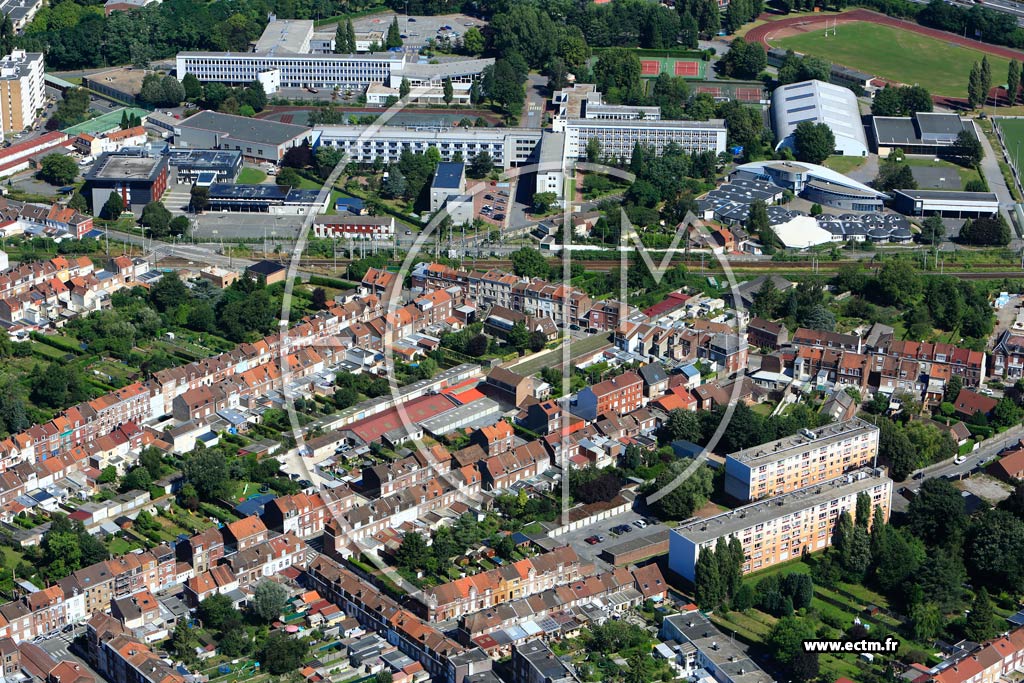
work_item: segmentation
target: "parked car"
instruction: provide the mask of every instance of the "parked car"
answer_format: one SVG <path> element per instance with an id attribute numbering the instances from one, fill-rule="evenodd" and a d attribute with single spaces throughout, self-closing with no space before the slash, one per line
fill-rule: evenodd
<path id="1" fill-rule="evenodd" d="M 585 542 L 589 544 L 590 545 L 594 545 L 598 543 L 599 542 L 596 536 L 592 536 L 585 539 Z"/>
<path id="2" fill-rule="evenodd" d="M 642 519 L 640 519 L 633 522 L 633 525 L 640 529 L 646 528 L 648 525 L 646 521 Z"/>

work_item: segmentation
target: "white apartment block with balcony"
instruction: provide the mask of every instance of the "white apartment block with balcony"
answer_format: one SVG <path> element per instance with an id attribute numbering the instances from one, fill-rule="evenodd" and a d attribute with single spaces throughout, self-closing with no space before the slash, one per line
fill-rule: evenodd
<path id="1" fill-rule="evenodd" d="M 44 57 L 42 53 L 28 53 L 22 50 L 15 50 L 0 61 L 0 126 L 5 134 L 19 132 L 32 126 L 36 122 L 37 114 L 45 108 Z"/>
<path id="2" fill-rule="evenodd" d="M 780 496 L 759 501 L 710 518 L 698 519 L 678 526 L 670 531 L 669 568 L 692 582 L 695 577 L 695 567 L 701 550 L 713 550 L 719 541 L 728 541 L 732 536 L 740 539 L 744 552 L 743 573 L 754 572 L 800 556 L 804 551 L 812 552 L 824 549 L 831 544 L 836 523 L 841 513 L 855 514 L 857 498 L 862 493 L 870 497 L 873 517 L 875 508 L 881 508 L 883 519 L 888 520 L 891 505 L 892 483 L 884 468 L 863 468 L 829 481 Z"/>
<path id="3" fill-rule="evenodd" d="M 797 434 L 727 455 L 725 466 L 725 490 L 731 496 L 742 501 L 753 501 L 783 494 L 839 477 L 848 471 L 872 464 L 877 456 L 879 429 L 858 417 L 841 422 L 825 425 L 815 430 L 803 430 Z"/>

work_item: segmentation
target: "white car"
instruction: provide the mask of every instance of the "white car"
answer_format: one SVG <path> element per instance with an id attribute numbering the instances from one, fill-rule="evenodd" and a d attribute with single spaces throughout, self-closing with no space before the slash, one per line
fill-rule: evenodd
<path id="1" fill-rule="evenodd" d="M 957 455 L 959 456 L 954 457 L 954 464 L 957 465 L 963 464 L 967 459 L 967 457 L 962 455 Z"/>

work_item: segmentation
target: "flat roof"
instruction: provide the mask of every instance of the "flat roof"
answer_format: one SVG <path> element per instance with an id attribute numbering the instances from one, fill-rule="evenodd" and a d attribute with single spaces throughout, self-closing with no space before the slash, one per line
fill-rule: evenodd
<path id="1" fill-rule="evenodd" d="M 859 418 L 855 417 L 845 421 L 827 424 L 813 431 L 815 438 L 811 439 L 801 434 L 797 434 L 748 448 L 726 456 L 730 459 L 743 463 L 759 465 L 784 459 L 805 451 L 862 434 L 879 431 L 877 427 Z"/>
<path id="2" fill-rule="evenodd" d="M 276 50 L 292 53 L 304 53 L 308 48 L 309 42 L 313 34 L 314 22 L 310 20 L 289 19 L 270 21 L 255 45 L 254 52 L 266 52 Z"/>
<path id="3" fill-rule="evenodd" d="M 895 144 L 899 143 L 910 144 L 923 144 L 913 121 L 910 117 L 889 117 L 875 116 L 871 119 L 876 141 L 880 144 Z"/>
<path id="4" fill-rule="evenodd" d="M 870 192 L 818 179 L 812 179 L 805 184 L 809 187 L 814 187 L 831 193 L 848 195 L 849 196 L 871 198 L 878 198 L 877 192 Z"/>
<path id="5" fill-rule="evenodd" d="M 617 120 L 591 119 L 568 119 L 567 125 L 573 127 L 640 129 L 658 128 L 675 129 L 715 129 L 724 128 L 725 124 L 724 119 L 711 119 L 704 121 L 682 120 Z"/>
<path id="6" fill-rule="evenodd" d="M 774 683 L 774 679 L 761 669 L 735 641 L 724 634 L 699 611 L 669 615 L 666 620 L 708 659 L 714 663 L 715 667 L 733 683 Z"/>
<path id="7" fill-rule="evenodd" d="M 874 469 L 866 467 L 825 482 L 788 493 L 758 501 L 709 518 L 697 519 L 675 527 L 672 531 L 697 544 L 737 533 L 749 527 L 768 522 L 782 516 L 848 495 L 854 495 L 870 489 L 879 484 L 892 481 L 885 475 L 885 470 L 881 468 Z"/>
<path id="8" fill-rule="evenodd" d="M 902 190 L 894 190 L 895 193 L 904 195 L 913 199 L 940 201 L 984 203 L 998 203 L 998 197 L 994 193 L 986 192 L 973 192 L 957 191 L 935 190 L 916 190 L 904 189 Z"/>
<path id="9" fill-rule="evenodd" d="M 461 181 L 463 176 L 464 164 L 459 162 L 440 162 L 437 166 L 432 183 L 432 187 L 448 189 L 459 189 L 461 185 Z"/>
<path id="10" fill-rule="evenodd" d="M 190 166 L 210 167 L 215 166 L 235 166 L 241 158 L 241 151 L 237 150 L 182 149 L 172 149 L 167 152 L 170 165 L 179 167 Z"/>
<path id="11" fill-rule="evenodd" d="M 194 129 L 218 133 L 232 140 L 279 146 L 300 137 L 308 135 L 311 131 L 307 127 L 265 119 L 258 119 L 204 110 L 180 122 L 179 127 L 182 131 Z"/>
<path id="12" fill-rule="evenodd" d="M 155 178 L 165 163 L 164 158 L 160 155 L 104 153 L 85 176 L 87 180 L 147 180 Z"/>
<path id="13" fill-rule="evenodd" d="M 964 129 L 963 122 L 958 114 L 952 113 L 924 112 L 919 112 L 915 116 L 922 135 L 950 135 L 954 136 Z"/>
<path id="14" fill-rule="evenodd" d="M 243 199 L 269 199 L 284 200 L 289 192 L 289 188 L 282 186 L 266 184 L 253 185 L 249 184 L 223 183 L 213 183 L 209 189 L 209 195 L 211 199 L 222 198 L 230 199 L 234 198 Z"/>
<path id="15" fill-rule="evenodd" d="M 153 72 L 146 69 L 137 69 L 130 67 L 123 67 L 89 75 L 83 79 L 90 84 L 110 87 L 131 95 L 136 95 L 140 93 L 143 81 L 146 75 Z"/>
<path id="16" fill-rule="evenodd" d="M 478 416 L 481 421 L 480 426 L 490 425 L 497 421 L 500 405 L 494 400 L 484 397 L 456 407 L 424 420 L 419 423 L 425 430 L 433 434 L 443 434 L 473 424 L 474 416 Z"/>

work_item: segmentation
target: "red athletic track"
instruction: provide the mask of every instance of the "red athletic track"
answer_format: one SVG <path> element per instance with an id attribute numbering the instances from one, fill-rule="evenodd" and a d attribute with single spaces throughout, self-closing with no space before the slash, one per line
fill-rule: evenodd
<path id="1" fill-rule="evenodd" d="M 781 29 L 800 26 L 823 24 L 826 20 L 844 22 L 862 21 L 881 24 L 899 28 L 1008 59 L 1024 60 L 1024 51 L 981 42 L 936 29 L 925 27 L 913 22 L 894 18 L 867 9 L 856 9 L 836 15 L 802 15 L 771 21 L 777 15 L 765 14 L 760 17 L 770 22 L 752 29 L 745 35 L 748 42 L 760 42 L 767 48 L 772 35 Z"/>

